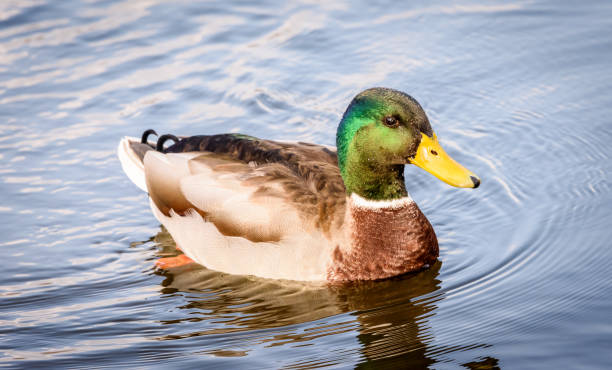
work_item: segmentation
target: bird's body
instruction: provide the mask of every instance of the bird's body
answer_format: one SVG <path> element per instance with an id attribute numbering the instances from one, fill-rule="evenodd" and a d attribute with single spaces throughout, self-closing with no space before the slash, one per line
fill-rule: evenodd
<path id="1" fill-rule="evenodd" d="M 403 163 L 411 158 L 417 159 L 422 133 L 436 139 L 417 101 L 407 100 L 411 106 L 401 111 L 405 94 L 387 89 L 371 89 L 357 96 L 345 114 L 338 131 L 339 154 L 334 148 L 313 144 L 270 141 L 243 135 L 229 134 L 181 138 L 167 149 L 157 150 L 143 140 L 124 138 L 119 145 L 119 154 L 124 170 L 137 185 L 149 193 L 154 214 L 167 229 L 187 256 L 206 267 L 224 272 L 280 279 L 341 281 L 380 279 L 422 269 L 435 261 L 438 255 L 438 244 L 432 226 L 406 192 L 403 179 Z M 369 115 L 359 100 L 373 93 L 382 93 L 386 99 L 400 99 L 391 108 L 399 111 L 393 117 L 405 127 L 387 118 L 382 125 L 374 114 Z M 401 141 L 394 138 L 399 129 Z M 404 114 L 414 112 L 419 113 L 408 117 Z M 383 111 L 383 119 L 391 115 Z"/>

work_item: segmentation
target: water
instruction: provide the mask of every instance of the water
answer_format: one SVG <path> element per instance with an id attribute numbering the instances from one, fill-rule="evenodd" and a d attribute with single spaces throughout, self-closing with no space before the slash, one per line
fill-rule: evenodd
<path id="1" fill-rule="evenodd" d="M 304 368 L 328 366 L 340 368 L 609 368 L 612 362 L 611 196 L 612 84 L 612 5 L 607 2 L 519 1 L 482 3 L 474 1 L 389 3 L 246 2 L 94 1 L 4 0 L 0 5 L 0 239 L 4 273 L 0 285 L 0 367 L 108 367 Z M 184 135 L 237 131 L 266 138 L 334 144 L 335 127 L 349 100 L 363 88 L 383 85 L 408 92 L 421 102 L 446 150 L 483 179 L 478 190 L 453 189 L 415 167 L 406 169 L 408 190 L 435 227 L 442 248 L 439 262 L 427 271 L 384 281 L 327 286 L 272 281 L 228 275 L 193 266 L 164 273 L 153 270 L 154 259 L 177 254 L 172 241 L 151 214 L 146 197 L 124 175 L 114 152 L 120 136 L 137 135 L 147 128 Z"/>

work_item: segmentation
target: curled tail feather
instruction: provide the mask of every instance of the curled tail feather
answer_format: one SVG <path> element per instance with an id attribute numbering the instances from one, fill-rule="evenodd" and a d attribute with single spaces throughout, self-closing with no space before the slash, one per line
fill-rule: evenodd
<path id="1" fill-rule="evenodd" d="M 150 144 L 147 139 L 151 135 L 158 135 L 155 130 L 149 129 L 144 131 L 140 139 L 133 137 L 124 137 L 120 142 L 117 151 L 118 156 L 124 171 L 130 180 L 143 191 L 148 192 L 145 178 L 144 167 L 144 157 L 146 153 L 151 150 L 156 150 L 165 153 L 164 144 L 168 139 L 177 142 L 181 140 L 175 136 L 167 134 L 160 136 L 156 143 Z"/>

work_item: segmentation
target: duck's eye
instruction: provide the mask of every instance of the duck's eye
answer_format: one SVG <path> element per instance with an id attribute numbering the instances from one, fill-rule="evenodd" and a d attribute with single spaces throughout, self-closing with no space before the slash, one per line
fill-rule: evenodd
<path id="1" fill-rule="evenodd" d="M 399 126 L 399 122 L 395 117 L 391 116 L 386 116 L 383 120 L 383 122 L 386 126 L 394 128 Z"/>
<path id="2" fill-rule="evenodd" d="M 432 149 L 431 151 L 430 151 L 432 155 L 437 156 L 438 155 L 437 151 L 436 151 Z"/>

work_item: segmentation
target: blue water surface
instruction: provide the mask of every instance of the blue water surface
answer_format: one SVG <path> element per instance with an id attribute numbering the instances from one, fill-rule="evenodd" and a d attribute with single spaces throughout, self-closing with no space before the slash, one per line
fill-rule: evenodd
<path id="1" fill-rule="evenodd" d="M 4 271 L 0 286 L 0 367 L 17 368 L 269 368 L 602 369 L 612 365 L 612 222 L 612 117 L 612 3 L 584 1 L 332 1 L 229 1 L 207 2 L 148 0 L 104 1 L 3 0 L 0 4 L 0 240 Z M 440 261 L 426 271 L 383 281 L 331 286 L 276 281 L 224 274 L 193 265 L 166 272 L 154 270 L 154 259 L 177 254 L 175 245 L 150 212 L 147 197 L 122 172 L 115 151 L 121 136 L 139 136 L 146 128 L 179 135 L 238 132 L 266 138 L 296 140 L 334 145 L 336 125 L 350 99 L 362 89 L 382 85 L 408 92 L 422 104 L 444 148 L 483 179 L 479 190 L 453 189 L 417 168 L 406 168 L 407 189 L 435 227 L 441 246 Z"/>

